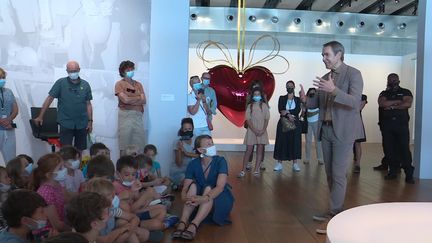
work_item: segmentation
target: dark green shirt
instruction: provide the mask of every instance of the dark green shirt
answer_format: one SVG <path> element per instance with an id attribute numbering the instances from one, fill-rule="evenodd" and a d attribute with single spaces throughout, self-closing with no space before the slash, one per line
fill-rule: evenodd
<path id="1" fill-rule="evenodd" d="M 65 77 L 57 80 L 49 92 L 49 95 L 53 97 L 58 99 L 58 111 L 57 122 L 62 126 L 69 129 L 81 129 L 86 128 L 89 119 L 87 112 L 87 101 L 92 100 L 92 95 L 91 88 L 88 82 L 80 78 L 80 82 L 76 84 L 72 83 L 69 77 Z"/>

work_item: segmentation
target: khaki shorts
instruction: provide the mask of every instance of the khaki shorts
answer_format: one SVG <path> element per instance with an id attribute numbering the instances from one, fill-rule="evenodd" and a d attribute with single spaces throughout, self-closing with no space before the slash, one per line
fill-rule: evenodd
<path id="1" fill-rule="evenodd" d="M 135 145 L 141 148 L 145 146 L 145 139 L 143 119 L 143 113 L 135 110 L 123 110 L 119 109 L 118 116 L 118 124 L 119 146 L 119 150 L 125 150 L 128 145 Z"/>

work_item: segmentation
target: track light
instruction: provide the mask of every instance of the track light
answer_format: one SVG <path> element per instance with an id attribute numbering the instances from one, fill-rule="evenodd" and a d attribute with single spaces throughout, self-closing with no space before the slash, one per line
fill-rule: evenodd
<path id="1" fill-rule="evenodd" d="M 198 14 L 192 13 L 190 16 L 191 21 L 192 20 L 196 20 L 198 16 L 196 15 Z"/>
<path id="2" fill-rule="evenodd" d="M 321 26 L 323 22 L 322 19 L 317 19 L 316 21 L 315 19 L 315 23 L 317 26 Z"/>
<path id="3" fill-rule="evenodd" d="M 357 26 L 360 28 L 363 28 L 365 26 L 365 22 L 364 21 L 360 21 Z"/>
<path id="4" fill-rule="evenodd" d="M 254 22 L 256 21 L 256 16 L 252 15 L 250 16 L 249 17 L 249 21 Z"/>
<path id="5" fill-rule="evenodd" d="M 232 15 L 228 15 L 227 18 L 227 20 L 231 22 L 232 20 L 233 22 L 234 16 Z"/>
<path id="6" fill-rule="evenodd" d="M 274 23 L 278 23 L 279 22 L 279 18 L 277 16 L 273 16 L 271 19 L 272 22 Z"/>
<path id="7" fill-rule="evenodd" d="M 381 22 L 379 23 L 378 23 L 377 27 L 382 30 L 385 28 L 385 24 Z"/>
<path id="8" fill-rule="evenodd" d="M 301 23 L 301 19 L 300 18 L 296 18 L 292 21 L 296 24 L 300 24 Z"/>
<path id="9" fill-rule="evenodd" d="M 338 21 L 337 23 L 338 27 L 343 27 L 344 23 L 343 21 Z"/>
<path id="10" fill-rule="evenodd" d="M 407 25 L 406 23 L 401 23 L 398 25 L 398 29 L 402 30 L 406 29 Z"/>

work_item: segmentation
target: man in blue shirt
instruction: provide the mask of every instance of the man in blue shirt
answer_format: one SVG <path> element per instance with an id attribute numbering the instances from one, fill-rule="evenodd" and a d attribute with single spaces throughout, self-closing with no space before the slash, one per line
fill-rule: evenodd
<path id="1" fill-rule="evenodd" d="M 43 104 L 41 111 L 38 117 L 34 120 L 37 125 L 42 125 L 44 114 L 54 99 L 54 98 L 58 98 L 58 112 L 57 121 L 60 126 L 60 143 L 63 145 L 72 145 L 72 141 L 74 138 L 74 147 L 80 150 L 85 150 L 87 147 L 87 133 L 92 132 L 92 103 L 91 105 L 92 95 L 91 88 L 88 82 L 79 77 L 80 65 L 75 61 L 69 61 L 67 64 L 66 69 L 68 77 L 61 78 L 55 82 Z"/>

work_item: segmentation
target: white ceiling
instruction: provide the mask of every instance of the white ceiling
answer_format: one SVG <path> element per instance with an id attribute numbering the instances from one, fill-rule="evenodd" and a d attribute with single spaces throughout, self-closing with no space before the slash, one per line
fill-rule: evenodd
<path id="1" fill-rule="evenodd" d="M 337 12 L 347 12 L 358 13 L 372 5 L 375 8 L 368 9 L 367 13 L 373 14 L 377 14 L 379 9 L 377 4 L 384 1 L 385 5 L 385 12 L 380 14 L 391 14 L 400 9 L 405 9 L 397 15 L 413 15 L 416 0 L 398 0 L 400 1 L 392 0 L 337 0 L 280 0 L 276 7 L 279 9 L 295 9 L 303 2 L 313 2 L 310 10 L 315 11 L 327 11 L 337 4 L 344 3 L 342 8 L 338 9 Z M 230 7 L 232 3 L 237 4 L 237 0 L 190 0 L 191 6 L 199 6 L 222 7 Z M 262 8 L 266 2 L 265 0 L 246 0 L 246 8 Z M 348 2 L 351 2 L 351 6 L 348 6 Z M 267 0 L 275 2 L 276 0 Z M 409 6 L 409 8 L 404 8 L 404 7 Z"/>

